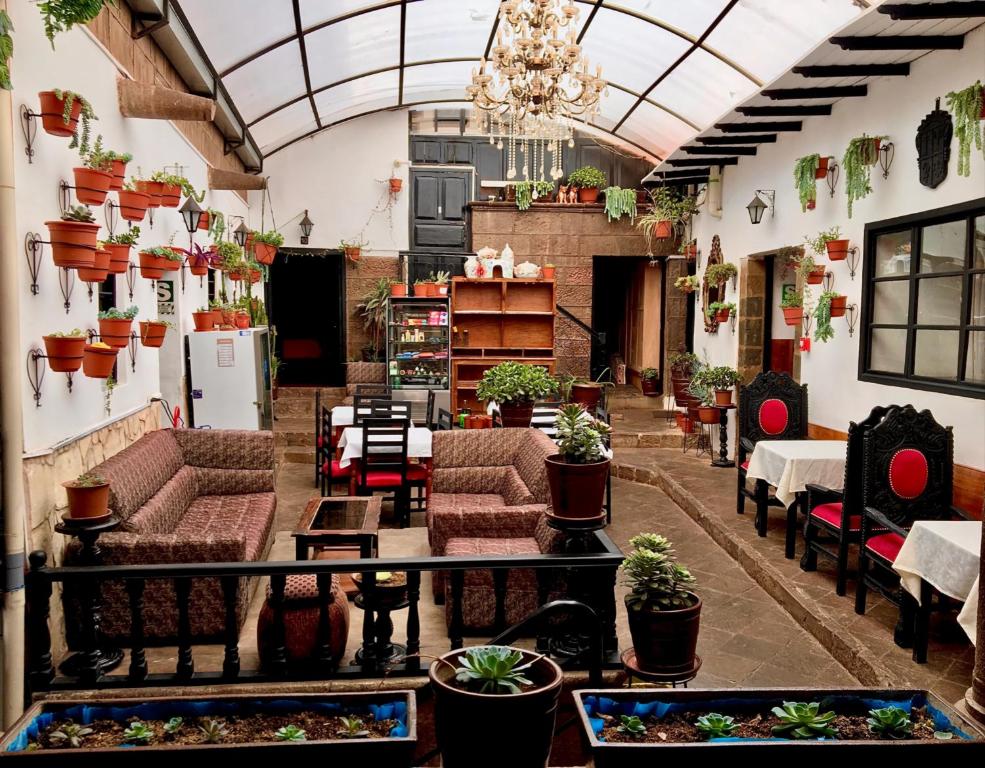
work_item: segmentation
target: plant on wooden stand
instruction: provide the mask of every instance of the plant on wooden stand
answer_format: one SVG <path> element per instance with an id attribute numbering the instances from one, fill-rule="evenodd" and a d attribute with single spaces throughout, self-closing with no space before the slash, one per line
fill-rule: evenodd
<path id="1" fill-rule="evenodd" d="M 716 405 L 730 405 L 732 401 L 733 389 L 740 379 L 738 371 L 730 366 L 714 366 L 708 370 L 708 379 L 714 391 L 715 401 Z"/>
<path id="2" fill-rule="evenodd" d="M 601 520 L 605 515 L 603 505 L 610 462 L 606 445 L 611 429 L 607 423 L 594 418 L 579 404 L 569 404 L 560 408 L 555 419 L 556 437 L 558 453 L 544 458 L 551 498 L 550 514 L 559 519 L 584 521 Z"/>
<path id="3" fill-rule="evenodd" d="M 983 143 L 982 122 L 985 118 L 985 90 L 980 80 L 960 91 L 947 93 L 946 97 L 948 109 L 953 114 L 954 124 L 954 132 L 959 144 L 957 164 L 957 172 L 959 176 L 969 176 L 972 142 L 978 150 L 985 152 L 985 143 Z"/>
<path id="4" fill-rule="evenodd" d="M 109 483 L 102 477 L 96 473 L 85 472 L 73 480 L 62 483 L 68 497 L 69 516 L 74 519 L 96 518 L 107 514 L 109 491 Z"/>
<path id="5" fill-rule="evenodd" d="M 491 401 L 497 404 L 501 413 L 504 427 L 529 427 L 534 402 L 556 392 L 559 384 L 542 366 L 508 361 L 499 364 L 485 371 L 477 386 L 477 398 L 487 402 Z"/>

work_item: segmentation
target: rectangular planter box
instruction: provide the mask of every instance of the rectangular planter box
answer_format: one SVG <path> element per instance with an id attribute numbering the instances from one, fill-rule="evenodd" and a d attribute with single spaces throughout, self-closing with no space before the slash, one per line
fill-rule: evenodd
<path id="1" fill-rule="evenodd" d="M 603 689 L 574 691 L 576 704 L 596 768 L 650 768 L 659 764 L 661 757 L 679 757 L 682 750 L 698 757 L 765 757 L 770 765 L 793 765 L 789 760 L 812 760 L 805 752 L 815 750 L 813 760 L 854 758 L 860 756 L 896 761 L 917 752 L 926 760 L 932 750 L 949 749 L 946 765 L 969 765 L 972 757 L 985 758 L 985 733 L 933 694 L 920 690 L 782 688 L 737 689 Z M 949 740 L 809 741 L 779 739 L 755 740 L 726 740 L 692 743 L 608 743 L 599 739 L 595 729 L 601 722 L 594 715 L 600 711 L 605 714 L 652 715 L 654 704 L 661 713 L 668 704 L 674 712 L 689 711 L 700 713 L 715 711 L 726 714 L 747 708 L 754 711 L 778 706 L 785 701 L 809 701 L 832 700 L 830 708 L 838 712 L 838 699 L 855 704 L 871 700 L 908 708 L 912 702 L 926 703 L 968 738 L 955 737 Z M 637 708 L 640 704 L 647 708 L 642 712 Z"/>
<path id="2" fill-rule="evenodd" d="M 238 694 L 163 698 L 41 701 L 33 704 L 0 741 L 0 764 L 40 766 L 175 766 L 188 757 L 197 762 L 209 758 L 231 766 L 233 760 L 260 759 L 274 765 L 296 765 L 411 766 L 417 740 L 415 692 L 407 690 L 380 692 L 268 694 Z M 329 714 L 366 714 L 376 707 L 393 707 L 392 713 L 384 718 L 401 720 L 400 733 L 383 739 L 348 739 L 294 742 L 256 742 L 243 744 L 159 745 L 24 751 L 30 736 L 54 720 L 70 717 L 78 724 L 105 719 L 125 721 L 135 717 L 157 720 L 178 716 L 207 716 L 226 717 L 238 714 L 300 712 L 320 709 Z"/>

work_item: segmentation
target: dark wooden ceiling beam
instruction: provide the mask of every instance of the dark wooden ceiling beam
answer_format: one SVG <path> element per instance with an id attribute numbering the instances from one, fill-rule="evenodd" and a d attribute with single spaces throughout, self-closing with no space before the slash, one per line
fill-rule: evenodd
<path id="1" fill-rule="evenodd" d="M 910 71 L 910 62 L 902 63 L 878 64 L 812 65 L 799 66 L 793 67 L 792 72 L 810 78 L 890 76 L 908 76 Z"/>
<path id="2" fill-rule="evenodd" d="M 681 148 L 684 152 L 694 155 L 751 156 L 756 155 L 757 151 L 756 147 L 735 146 L 733 147 L 708 146 L 685 146 Z"/>
<path id="3" fill-rule="evenodd" d="M 710 179 L 709 175 L 697 175 L 678 178 L 655 179 L 647 182 L 643 185 L 646 187 L 664 184 L 664 185 L 683 186 L 694 184 L 708 183 Z"/>
<path id="4" fill-rule="evenodd" d="M 737 107 L 736 111 L 744 116 L 763 117 L 794 116 L 825 116 L 831 114 L 832 104 L 818 104 L 816 105 L 761 106 L 747 106 Z"/>
<path id="5" fill-rule="evenodd" d="M 733 136 L 718 136 L 696 137 L 694 140 L 702 144 L 715 146 L 745 144 L 772 143 L 776 142 L 776 134 L 751 134 L 753 135 Z"/>
<path id="6" fill-rule="evenodd" d="M 906 4 L 887 4 L 879 7 L 877 12 L 889 15 L 892 20 L 916 20 L 962 18 L 985 17 L 985 1 L 981 0 L 972 0 L 974 1 Z"/>
<path id="7" fill-rule="evenodd" d="M 760 131 L 773 132 L 781 132 L 800 131 L 802 128 L 802 121 L 777 121 L 773 122 L 730 122 L 716 123 L 714 127 L 726 133 L 752 133 Z"/>
<path id="8" fill-rule="evenodd" d="M 700 176 L 708 174 L 708 171 L 700 169 L 677 170 L 663 171 L 665 170 L 655 171 L 656 174 L 659 174 L 661 179 L 674 179 L 679 178 Z"/>
<path id="9" fill-rule="evenodd" d="M 839 46 L 843 49 L 852 51 L 895 50 L 959 50 L 963 48 L 964 35 L 914 35 L 876 36 L 856 36 L 834 37 L 830 38 L 829 42 Z"/>
<path id="10" fill-rule="evenodd" d="M 761 95 L 774 100 L 829 98 L 862 97 L 867 96 L 867 85 L 816 87 L 786 88 L 767 89 L 762 91 Z"/>
<path id="11" fill-rule="evenodd" d="M 676 158 L 665 161 L 668 165 L 684 167 L 703 167 L 733 165 L 738 165 L 738 157 L 710 157 L 708 158 Z"/>

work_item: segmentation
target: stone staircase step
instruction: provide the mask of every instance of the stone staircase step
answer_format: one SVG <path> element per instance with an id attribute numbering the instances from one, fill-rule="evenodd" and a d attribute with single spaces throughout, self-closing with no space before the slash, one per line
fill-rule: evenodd
<path id="1" fill-rule="evenodd" d="M 300 446 L 314 448 L 315 427 L 313 418 L 285 418 L 279 417 L 274 422 L 274 432 L 275 446 Z"/>
<path id="2" fill-rule="evenodd" d="M 274 403 L 274 412 L 278 417 L 293 418 L 310 417 L 313 421 L 315 412 L 315 393 L 320 389 L 313 387 L 278 387 L 278 398 Z M 329 408 L 341 404 L 346 395 L 344 386 L 334 388 L 320 388 L 322 404 Z"/>

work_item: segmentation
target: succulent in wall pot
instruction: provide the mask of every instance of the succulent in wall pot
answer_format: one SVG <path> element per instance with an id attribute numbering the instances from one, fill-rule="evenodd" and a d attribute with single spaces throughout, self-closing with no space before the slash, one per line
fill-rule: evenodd
<path id="1" fill-rule="evenodd" d="M 139 321 L 140 337 L 141 344 L 146 347 L 157 348 L 163 346 L 168 328 L 173 327 L 171 323 L 164 321 L 149 320 L 149 321 Z"/>
<path id="2" fill-rule="evenodd" d="M 823 291 L 820 296 L 813 313 L 816 323 L 814 339 L 819 342 L 826 342 L 834 337 L 834 330 L 831 324 L 831 318 L 844 316 L 847 306 L 847 296 L 841 295 L 833 291 Z"/>
<path id="3" fill-rule="evenodd" d="M 41 108 L 42 126 L 47 133 L 61 137 L 72 137 L 69 148 L 79 148 L 83 153 L 88 151 L 91 131 L 91 122 L 98 119 L 88 101 L 81 95 L 68 90 L 55 89 L 39 93 Z M 78 128 L 81 121 L 81 134 Z"/>
<path id="4" fill-rule="evenodd" d="M 60 220 L 45 222 L 49 230 L 52 255 L 55 266 L 68 268 L 93 267 L 95 263 L 95 255 L 99 225 L 95 223 L 95 218 L 90 210 L 84 206 L 73 206 L 63 213 Z"/>
<path id="5" fill-rule="evenodd" d="M 92 267 L 81 267 L 77 268 L 77 275 L 80 280 L 87 283 L 100 283 L 106 280 L 109 273 L 110 260 L 111 256 L 109 251 L 105 249 L 104 244 L 97 241 L 97 246 Z"/>
<path id="6" fill-rule="evenodd" d="M 121 274 L 125 273 L 129 265 L 130 250 L 139 238 L 140 230 L 139 226 L 132 226 L 127 230 L 123 230 L 119 234 L 108 237 L 103 243 L 103 247 L 108 251 L 110 256 L 108 270 L 110 274 Z"/>
<path id="7" fill-rule="evenodd" d="M 803 298 L 801 294 L 797 293 L 792 293 L 784 297 L 780 305 L 784 315 L 785 325 L 794 327 L 798 326 L 802 323 L 804 314 L 803 305 Z"/>
<path id="8" fill-rule="evenodd" d="M 130 222 L 140 222 L 145 218 L 147 210 L 151 205 L 152 199 L 149 194 L 137 190 L 135 182 L 126 183 L 118 192 L 119 211 L 122 218 Z"/>
<path id="9" fill-rule="evenodd" d="M 840 229 L 837 225 L 829 230 L 819 232 L 815 237 L 805 236 L 805 242 L 818 257 L 827 255 L 830 260 L 839 261 L 847 258 L 850 240 L 840 237 Z"/>
<path id="10" fill-rule="evenodd" d="M 985 90 L 980 80 L 960 91 L 950 92 L 946 95 L 948 110 L 953 114 L 954 124 L 954 134 L 958 141 L 959 146 L 957 164 L 957 172 L 959 176 L 969 176 L 972 144 L 980 151 L 985 151 L 985 142 L 983 142 L 982 123 L 985 118 Z"/>
<path id="11" fill-rule="evenodd" d="M 57 332 L 43 336 L 48 366 L 54 372 L 62 372 L 69 373 L 77 371 L 81 368 L 86 340 L 84 332 L 79 328 L 66 333 Z"/>
<path id="12" fill-rule="evenodd" d="M 146 208 L 156 208 L 161 207 L 164 188 L 163 182 L 155 181 L 151 179 L 136 179 L 132 182 L 136 191 L 147 195 L 149 200 Z"/>
<path id="13" fill-rule="evenodd" d="M 88 151 L 79 153 L 84 165 L 72 169 L 75 183 L 75 196 L 80 203 L 91 205 L 102 205 L 114 182 L 112 157 L 102 147 L 102 137 L 98 136 L 94 144 Z"/>
<path id="14" fill-rule="evenodd" d="M 139 266 L 141 276 L 147 279 L 157 280 L 162 278 L 166 272 L 174 271 L 180 268 L 184 257 L 180 250 L 162 246 L 142 249 L 139 254 Z"/>
<path id="15" fill-rule="evenodd" d="M 87 472 L 80 475 L 76 479 L 62 483 L 68 497 L 69 517 L 73 519 L 87 519 L 98 518 L 108 514 L 109 484 L 104 478 L 97 474 Z"/>
<path id="16" fill-rule="evenodd" d="M 589 522 L 604 518 L 603 504 L 610 462 L 606 443 L 612 431 L 608 424 L 591 416 L 580 404 L 568 404 L 559 409 L 555 421 L 558 453 L 544 458 L 551 498 L 551 515 L 559 519 Z"/>
<path id="17" fill-rule="evenodd" d="M 344 254 L 345 258 L 353 264 L 359 261 L 362 249 L 369 244 L 358 241 L 350 241 L 342 240 L 338 247 Z"/>
<path id="18" fill-rule="evenodd" d="M 870 180 L 870 169 L 878 160 L 881 142 L 887 138 L 886 136 L 869 136 L 864 135 L 854 138 L 850 141 L 842 160 L 842 166 L 845 176 L 845 186 L 848 208 L 848 215 L 851 219 L 855 201 L 862 199 L 869 195 L 872 191 Z"/>
<path id="19" fill-rule="evenodd" d="M 138 312 L 138 307 L 134 305 L 125 310 L 121 310 L 114 307 L 104 311 L 99 312 L 98 316 L 100 341 L 112 347 L 119 348 L 126 347 L 129 342 L 132 330 L 132 323 Z"/>

